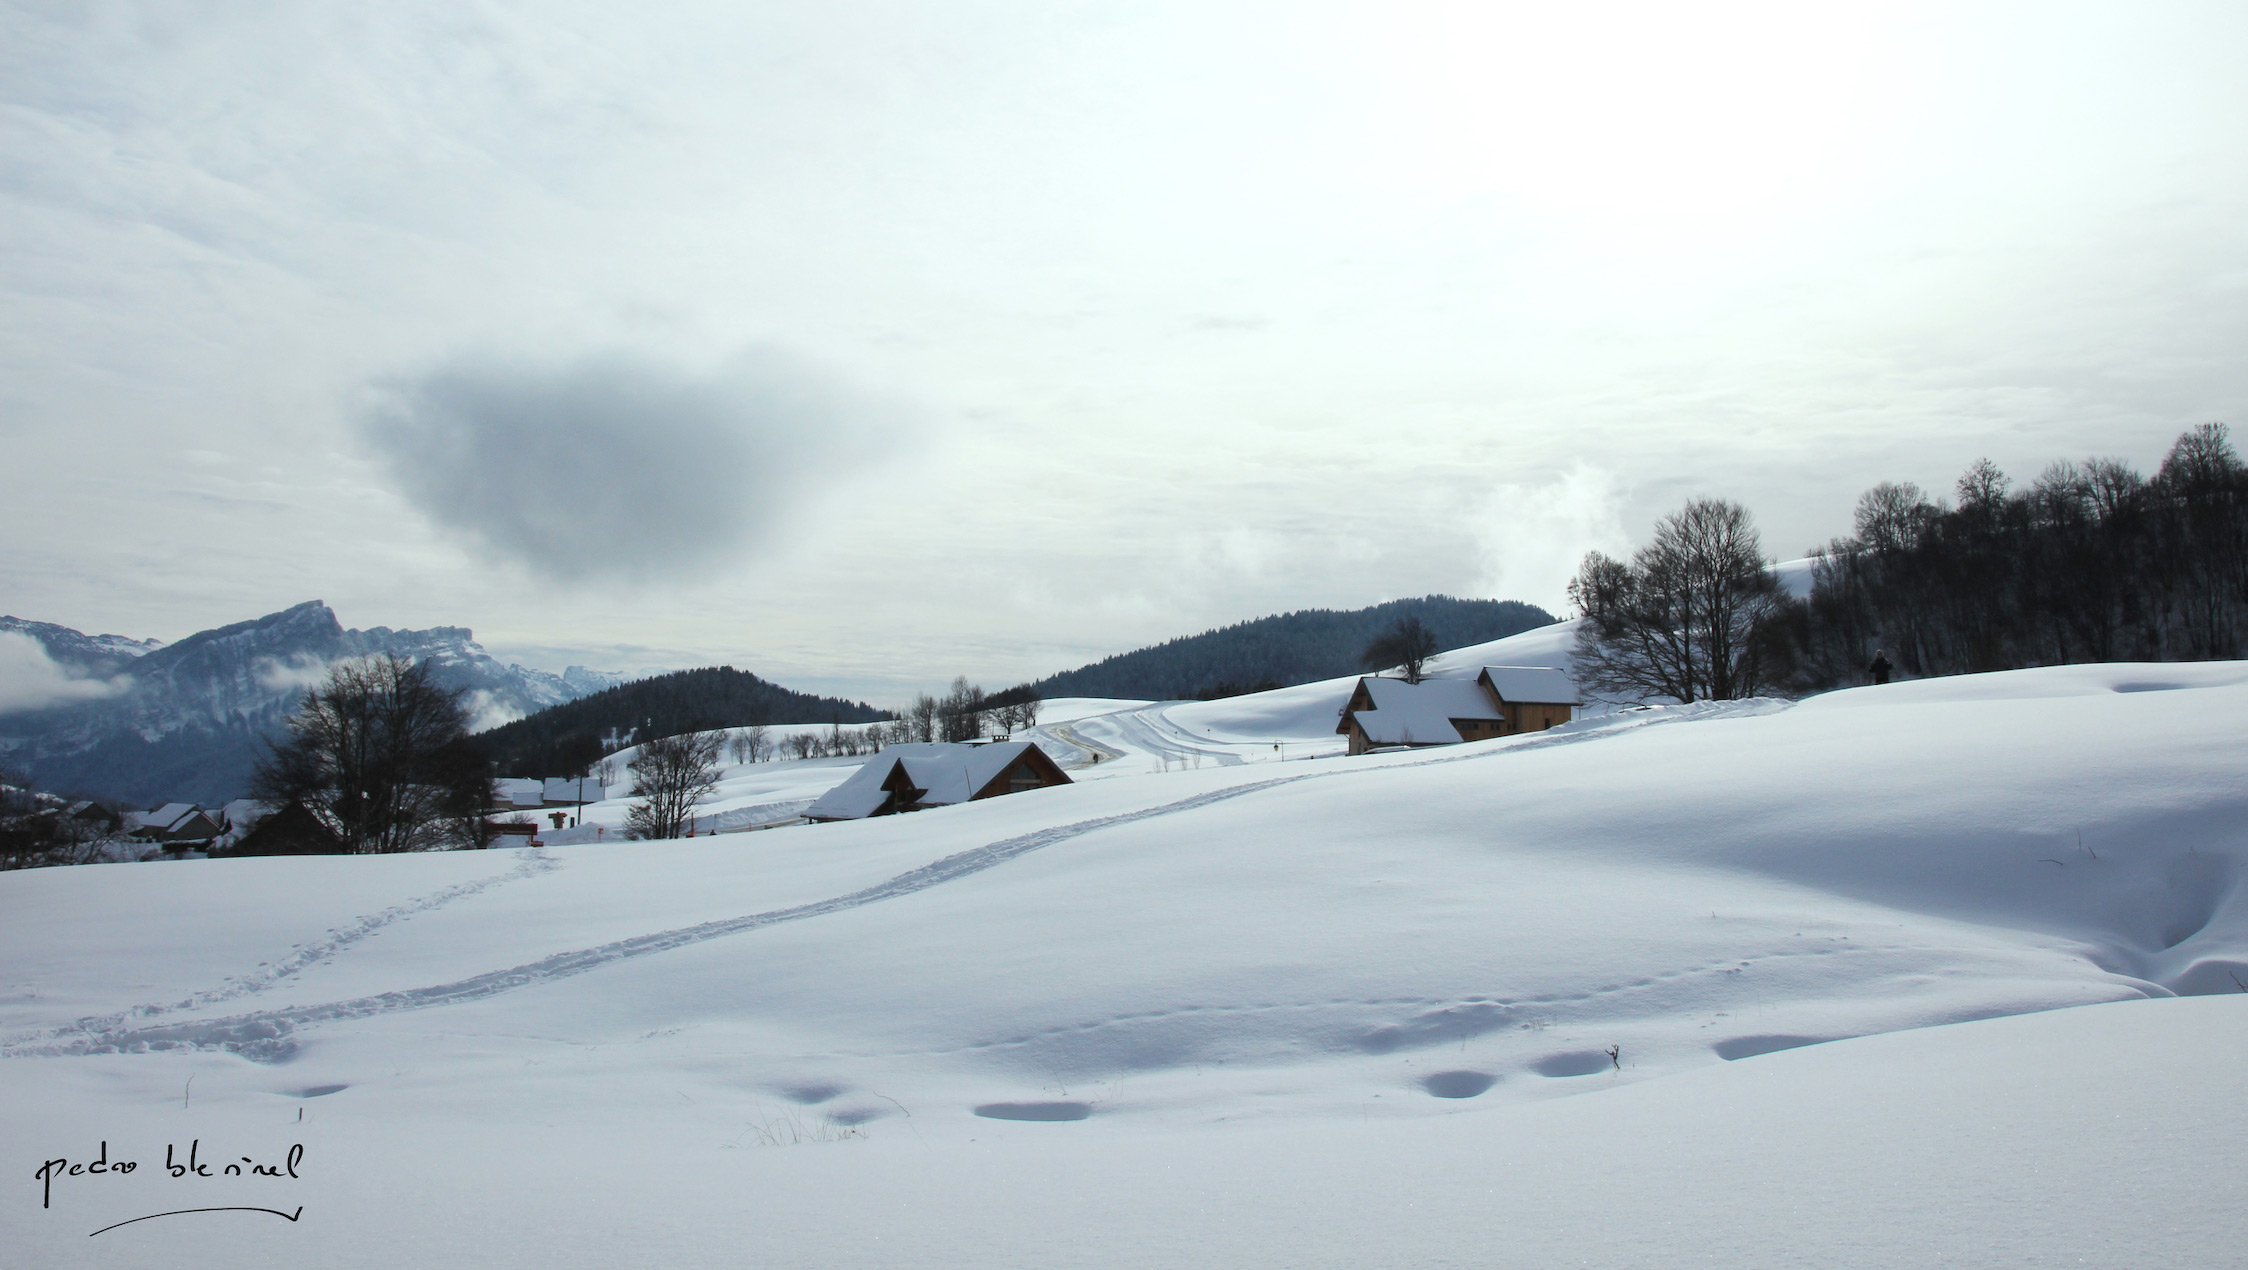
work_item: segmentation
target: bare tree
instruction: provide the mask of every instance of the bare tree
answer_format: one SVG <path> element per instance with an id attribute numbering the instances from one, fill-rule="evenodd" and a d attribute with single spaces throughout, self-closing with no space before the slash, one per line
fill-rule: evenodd
<path id="1" fill-rule="evenodd" d="M 746 732 L 737 731 L 730 734 L 727 741 L 727 749 L 735 764 L 743 764 L 751 761 L 751 745 Z"/>
<path id="2" fill-rule="evenodd" d="M 466 738 L 468 718 L 461 690 L 438 687 L 426 665 L 389 653 L 334 665 L 323 683 L 310 691 L 287 723 L 290 736 L 269 750 L 253 774 L 251 796 L 278 807 L 298 802 L 323 823 L 350 852 L 400 852 L 479 843 L 459 841 L 463 825 L 479 825 L 490 793 L 490 765 Z"/>
<path id="3" fill-rule="evenodd" d="M 1940 510 L 1928 502 L 1921 488 L 1910 482 L 1896 483 L 1884 482 L 1868 490 L 1859 500 L 1854 516 L 1857 541 L 1866 549 L 1892 554 L 1901 552 L 1916 544 L 1925 528 Z"/>
<path id="4" fill-rule="evenodd" d="M 979 686 L 973 685 L 962 675 L 954 680 L 950 690 L 940 705 L 938 712 L 942 740 L 949 742 L 969 741 L 979 737 L 983 734 L 984 690 Z"/>
<path id="5" fill-rule="evenodd" d="M 1017 705 L 1017 723 L 1020 728 L 1026 729 L 1036 726 L 1038 715 L 1043 701 L 1037 695 L 1031 694 Z"/>
<path id="6" fill-rule="evenodd" d="M 723 731 L 705 731 L 655 739 L 644 744 L 629 766 L 634 778 L 632 797 L 642 800 L 628 809 L 627 834 L 634 839 L 665 839 L 679 837 L 695 807 L 716 788 L 721 774 L 717 764 L 726 741 Z"/>
<path id="7" fill-rule="evenodd" d="M 938 702 L 927 694 L 918 694 L 915 699 L 906 718 L 911 731 L 908 739 L 921 742 L 934 742 L 937 738 Z"/>
<path id="8" fill-rule="evenodd" d="M 2004 504 L 2012 480 L 1988 458 L 1980 458 L 1959 478 L 1955 488 L 1962 511 L 1984 510 L 1993 512 Z"/>
<path id="9" fill-rule="evenodd" d="M 1401 668 L 1406 682 L 1416 684 L 1422 681 L 1425 662 L 1438 651 L 1438 639 L 1417 617 L 1409 615 L 1399 620 L 1391 630 L 1373 640 L 1362 653 L 1361 663 L 1365 668 L 1378 669 L 1395 666 Z"/>
<path id="10" fill-rule="evenodd" d="M 1790 602 L 1762 555 L 1760 540 L 1745 509 L 1726 500 L 1696 500 L 1657 524 L 1654 539 L 1626 564 L 1596 552 L 1587 555 L 1569 594 L 1585 618 L 1578 631 L 1575 656 L 1579 677 L 1594 690 L 1631 699 L 1665 695 L 1681 702 L 1754 696 L 1763 685 L 1776 625 Z"/>
<path id="11" fill-rule="evenodd" d="M 740 734 L 745 746 L 749 761 L 754 763 L 768 761 L 773 755 L 773 745 L 768 728 L 760 723 L 748 727 Z"/>

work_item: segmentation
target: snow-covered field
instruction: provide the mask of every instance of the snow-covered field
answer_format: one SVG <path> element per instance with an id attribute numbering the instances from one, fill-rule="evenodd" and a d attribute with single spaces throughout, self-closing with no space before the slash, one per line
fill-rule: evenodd
<path id="1" fill-rule="evenodd" d="M 1332 685 L 1193 704 L 1056 703 L 1039 731 L 1091 754 L 1072 785 L 904 817 L 659 843 L 587 842 L 493 853 L 220 861 L 39 871 L 0 877 L 0 1074 L 15 1181 L 0 1226 L 9 1265 L 619 1266 L 2235 1265 L 2248 1198 L 2240 1055 L 2248 1044 L 2248 664 L 2070 667 L 1854 690 L 1808 700 L 1612 712 L 1536 736 L 1404 754 L 1339 757 Z M 851 759 L 728 775 L 738 807 L 842 779 Z M 1439 663 L 1556 664 L 1566 647 L 1551 628 Z M 171 1176 L 194 1142 L 201 1161 L 279 1163 L 299 1144 L 298 1177 Z M 37 1177 L 49 1159 L 91 1160 L 102 1145 L 135 1172 Z"/>

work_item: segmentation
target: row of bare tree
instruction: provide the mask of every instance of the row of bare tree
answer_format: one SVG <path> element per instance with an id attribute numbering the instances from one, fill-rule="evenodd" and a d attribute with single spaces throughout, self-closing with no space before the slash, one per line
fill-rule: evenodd
<path id="1" fill-rule="evenodd" d="M 2180 661 L 2237 658 L 2248 648 L 2248 473 L 2222 424 L 2208 424 L 2181 435 L 2151 479 L 2116 458 L 2056 463 L 2019 491 L 1994 465 L 1979 462 L 1958 481 L 1955 505 L 1931 499 L 1911 484 L 1878 485 L 1859 501 L 1853 535 L 1832 542 L 1817 558 L 1816 583 L 1803 624 L 1801 679 L 1810 686 L 1846 682 L 1876 647 L 1914 676 L 1957 674 L 2040 665 L 2111 661 Z"/>
<path id="2" fill-rule="evenodd" d="M 989 695 L 960 676 L 942 700 L 922 694 L 905 717 L 849 727 L 833 722 L 827 731 L 797 731 L 775 739 L 771 729 L 761 724 L 731 731 L 710 730 L 657 739 L 642 745 L 627 767 L 634 778 L 631 795 L 636 801 L 628 812 L 627 835 L 640 839 L 673 838 L 686 830 L 698 804 L 716 789 L 721 776 L 720 757 L 729 753 L 737 764 L 768 761 L 780 757 L 798 760 L 871 754 L 895 743 L 971 740 L 983 736 L 987 721 L 1009 730 L 1034 725 L 1041 702 L 1025 688 Z"/>
<path id="3" fill-rule="evenodd" d="M 1682 702 L 1810 692 L 1861 681 L 1877 652 L 1911 676 L 1947 675 L 2079 662 L 2232 659 L 2248 651 L 2248 473 L 2223 424 L 2206 424 L 2182 435 L 2151 479 L 2115 458 L 2056 463 L 2023 490 L 1985 459 L 1958 480 L 1954 505 L 1908 484 L 1884 483 L 1866 492 L 1857 505 L 1853 533 L 1816 552 L 1809 597 L 1789 595 L 1769 565 L 1747 510 L 1726 500 L 1696 500 L 1660 522 L 1651 541 L 1626 562 L 1594 552 L 1584 559 L 1569 595 L 1584 618 L 1576 648 L 1577 676 L 1589 690 L 1616 699 L 1666 697 Z"/>

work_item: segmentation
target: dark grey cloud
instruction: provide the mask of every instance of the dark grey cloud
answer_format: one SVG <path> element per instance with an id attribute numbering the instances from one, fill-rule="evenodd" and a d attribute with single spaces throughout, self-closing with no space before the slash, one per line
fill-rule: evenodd
<path id="1" fill-rule="evenodd" d="M 689 575 L 752 549 L 788 509 L 877 465 L 907 430 L 902 410 L 854 388 L 839 376 L 772 347 L 744 352 L 713 371 L 694 373 L 636 353 L 604 352 L 554 364 L 484 356 L 459 358 L 425 373 L 381 383 L 362 417 L 363 435 L 409 502 L 437 523 L 540 575 L 563 581 L 662 579 Z"/>

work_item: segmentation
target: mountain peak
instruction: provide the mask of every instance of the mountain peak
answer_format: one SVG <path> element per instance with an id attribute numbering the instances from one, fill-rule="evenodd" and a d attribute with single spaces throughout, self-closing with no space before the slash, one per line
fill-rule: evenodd
<path id="1" fill-rule="evenodd" d="M 97 700 L 0 718 L 0 745 L 48 786 L 105 793 L 140 804 L 188 797 L 207 804 L 235 796 L 245 787 L 262 738 L 277 735 L 306 685 L 320 681 L 329 666 L 344 659 L 392 653 L 426 664 L 439 684 L 463 690 L 479 725 L 492 726 L 608 687 L 615 677 L 575 669 L 570 676 L 501 665 L 475 643 L 469 627 L 347 630 L 324 601 L 310 600 L 260 617 L 196 633 L 169 646 L 104 649 L 70 629 L 12 619 L 13 627 L 40 640 L 56 662 L 113 682 L 117 689 Z"/>

